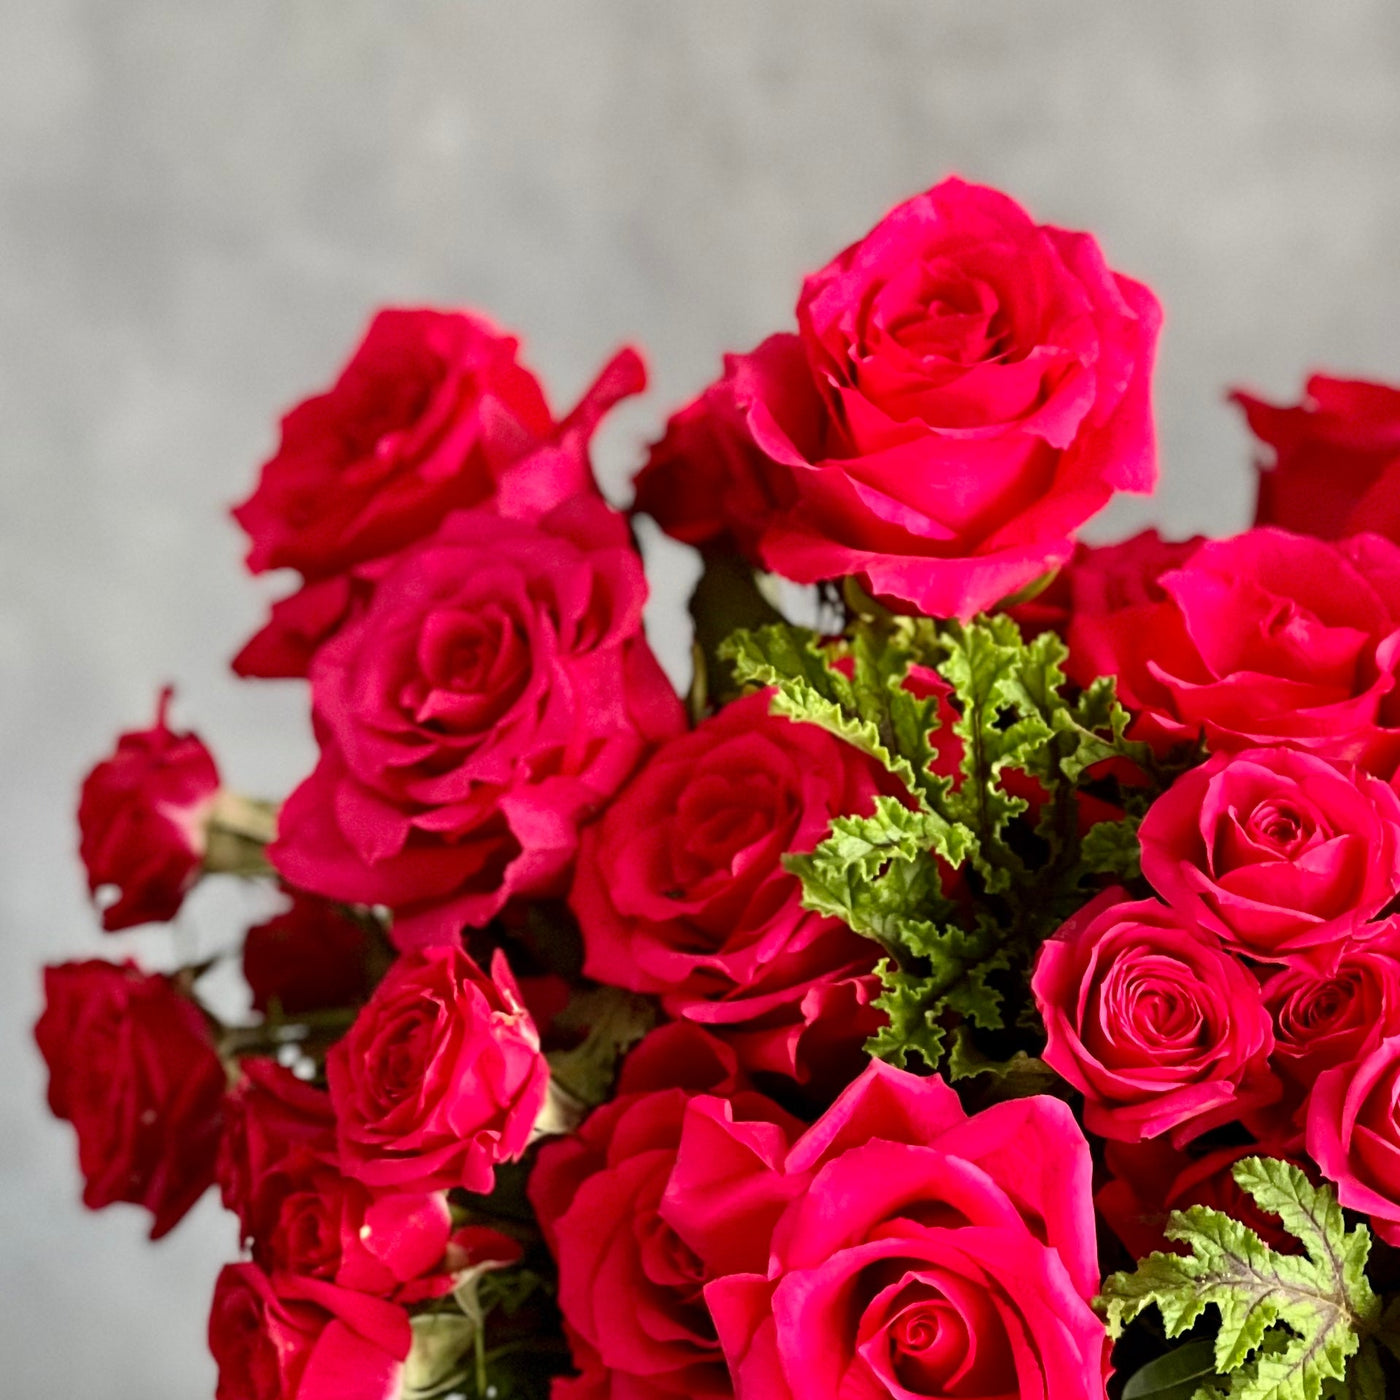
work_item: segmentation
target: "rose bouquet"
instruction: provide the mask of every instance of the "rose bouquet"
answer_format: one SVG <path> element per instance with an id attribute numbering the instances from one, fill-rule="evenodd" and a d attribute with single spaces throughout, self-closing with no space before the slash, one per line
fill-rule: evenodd
<path id="1" fill-rule="evenodd" d="M 216 1281 L 209 1330 L 222 1400 L 426 1400 L 426 1396 L 782 1400 L 1384 1396 L 1400 1350 L 1400 390 L 1317 377 L 1292 409 L 1238 395 L 1264 453 L 1257 527 L 1231 539 L 1077 544 L 1073 533 L 1117 491 L 1150 492 L 1157 473 L 1149 390 L 1160 308 L 1148 288 L 1110 269 L 1092 237 L 1037 224 L 1005 195 L 951 179 L 907 202 L 803 284 L 793 327 L 725 360 L 721 377 L 672 417 L 637 475 L 635 509 L 702 553 L 690 693 L 679 698 L 649 650 L 640 619 L 647 586 L 628 522 L 595 487 L 588 441 L 609 407 L 645 382 L 637 353 L 620 352 L 570 413 L 557 418 L 511 338 L 474 313 L 382 311 L 332 387 L 292 409 L 252 494 L 236 510 L 252 571 L 292 570 L 297 580 L 232 663 L 241 676 L 304 679 L 320 757 L 280 805 L 229 792 L 205 743 L 171 727 L 167 691 L 151 728 L 124 735 L 83 784 L 80 851 L 107 931 L 172 919 L 196 881 L 221 873 L 265 882 L 277 904 L 240 942 L 250 1009 L 230 1022 L 203 991 L 211 960 L 151 973 L 126 960 L 51 966 L 38 1028 L 53 1112 L 75 1126 L 88 1206 L 136 1202 L 164 1235 L 212 1184 L 237 1222 L 237 1257 Z"/>

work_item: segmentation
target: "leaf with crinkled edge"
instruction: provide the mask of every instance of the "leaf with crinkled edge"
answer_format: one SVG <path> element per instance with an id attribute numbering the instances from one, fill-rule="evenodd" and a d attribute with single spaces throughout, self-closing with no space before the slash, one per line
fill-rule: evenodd
<path id="1" fill-rule="evenodd" d="M 927 765 L 932 754 L 927 735 L 937 723 L 937 699 L 918 697 L 904 689 L 903 681 L 913 657 L 908 648 L 909 628 L 901 628 L 881 640 L 868 630 L 858 632 L 853 642 L 824 644 L 815 632 L 784 623 L 733 633 L 719 651 L 732 665 L 738 683 L 774 688 L 770 711 L 800 722 L 815 723 L 862 751 L 900 779 L 922 807 L 941 797 L 949 784 L 928 772 Z M 850 680 L 831 664 L 848 657 L 853 665 Z"/>
<path id="2" fill-rule="evenodd" d="M 1080 864 L 1084 875 L 1112 875 L 1118 883 L 1127 883 L 1137 878 L 1140 873 L 1140 845 L 1138 837 L 1139 821 L 1134 818 L 1097 822 L 1086 831 L 1080 841 Z"/>
<path id="3" fill-rule="evenodd" d="M 1243 1159 L 1233 1168 L 1236 1181 L 1263 1209 L 1278 1216 L 1304 1247 L 1304 1255 L 1283 1255 L 1267 1246 L 1253 1230 L 1219 1211 L 1200 1206 L 1172 1213 L 1165 1235 L 1190 1247 L 1189 1255 L 1152 1253 L 1130 1273 L 1116 1273 L 1106 1280 L 1101 1301 L 1112 1335 L 1148 1307 L 1158 1308 L 1168 1337 L 1182 1334 L 1213 1304 L 1221 1319 L 1214 1346 L 1216 1371 L 1228 1376 L 1230 1400 L 1319 1400 L 1323 1395 L 1371 1400 L 1380 1371 L 1373 1338 L 1380 1320 L 1380 1306 L 1364 1274 L 1371 1236 L 1363 1225 L 1349 1231 L 1333 1191 L 1313 1185 L 1301 1170 L 1285 1162 L 1255 1157 Z"/>

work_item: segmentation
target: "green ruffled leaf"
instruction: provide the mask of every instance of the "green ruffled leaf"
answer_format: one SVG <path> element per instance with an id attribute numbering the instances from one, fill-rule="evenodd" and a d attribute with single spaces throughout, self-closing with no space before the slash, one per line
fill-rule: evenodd
<path id="1" fill-rule="evenodd" d="M 1318 1400 L 1323 1397 L 1381 1400 L 1384 1383 L 1376 1345 L 1381 1306 L 1364 1273 L 1372 1237 L 1363 1225 L 1349 1230 L 1333 1191 L 1314 1186 L 1301 1170 L 1285 1162 L 1253 1156 L 1234 1165 L 1234 1178 L 1262 1209 L 1276 1215 L 1304 1247 L 1304 1255 L 1285 1255 L 1268 1247 L 1252 1229 L 1218 1211 L 1197 1205 L 1171 1216 L 1166 1235 L 1189 1246 L 1190 1254 L 1152 1253 L 1133 1270 L 1106 1279 L 1101 1303 L 1113 1335 L 1147 1308 L 1157 1308 L 1169 1337 L 1176 1337 L 1195 1324 L 1209 1306 L 1216 1309 L 1221 1323 L 1214 1342 L 1213 1365 L 1220 1377 L 1229 1377 L 1227 1390 L 1205 1382 L 1194 1392 L 1198 1400 L 1222 1392 L 1235 1400 Z"/>

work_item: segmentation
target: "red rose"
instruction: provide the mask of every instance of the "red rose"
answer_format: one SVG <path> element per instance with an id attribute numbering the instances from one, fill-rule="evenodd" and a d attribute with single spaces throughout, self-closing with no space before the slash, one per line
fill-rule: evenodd
<path id="1" fill-rule="evenodd" d="M 663 1209 L 686 1240 L 728 1240 L 734 1269 L 704 1287 L 739 1400 L 835 1400 L 839 1397 L 1040 1396 L 1047 1400 L 1103 1400 L 1109 1345 L 1090 1303 L 1099 1285 L 1087 1145 L 1067 1105 L 1043 1096 L 1006 1102 L 969 1118 L 941 1079 L 912 1076 L 875 1060 L 774 1168 L 752 1149 L 753 1129 L 735 1119 L 721 1099 L 698 1099 L 688 1108 L 681 1145 Z M 786 1184 L 789 1193 L 770 1235 L 750 1207 L 765 1174 Z"/>
<path id="2" fill-rule="evenodd" d="M 1314 1087 L 1307 1112 L 1307 1149 L 1323 1174 L 1337 1186 L 1339 1202 L 1345 1207 L 1370 1214 L 1371 1226 L 1384 1241 L 1400 1248 L 1400 1122 L 1397 1118 L 1397 1104 L 1400 1100 L 1400 1034 L 1385 1037 L 1360 1060 L 1340 1064 L 1319 1076 Z"/>
<path id="3" fill-rule="evenodd" d="M 811 1071 L 806 1042 L 830 1009 L 833 985 L 870 976 L 880 950 L 839 921 L 801 908 L 801 882 L 781 864 L 786 852 L 810 850 L 828 834 L 832 817 L 871 810 L 878 787 L 874 766 L 858 751 L 819 728 L 768 714 L 768 694 L 747 695 L 656 751 L 582 839 L 571 902 L 585 941 L 584 974 L 614 985 L 661 994 L 666 1011 L 741 1036 L 747 1065 L 806 1078 Z M 842 1020 L 831 1026 L 855 1053 L 877 1022 L 857 1001 L 842 1004 Z"/>
<path id="4" fill-rule="evenodd" d="M 316 771 L 287 799 L 269 857 L 291 884 L 338 900 L 391 906 L 400 945 L 455 937 L 463 924 L 484 925 L 512 897 L 563 892 L 580 827 L 625 780 L 651 743 L 683 727 L 683 711 L 641 634 L 645 582 L 623 520 L 600 503 L 579 498 L 533 526 L 480 511 L 452 515 L 434 537 L 402 555 L 377 584 L 370 607 L 319 651 L 312 672 L 312 699 L 323 752 Z"/>
<path id="5" fill-rule="evenodd" d="M 647 463 L 636 476 L 634 509 L 651 515 L 666 533 L 697 548 L 726 544 L 754 561 L 758 556 L 758 542 L 771 516 L 793 495 L 785 472 L 756 446 L 735 395 L 735 370 L 745 363 L 740 357 L 727 357 L 724 376 L 669 419 L 663 438 L 651 446 Z"/>
<path id="6" fill-rule="evenodd" d="M 142 1205 L 153 1214 L 152 1239 L 171 1230 L 213 1182 L 226 1077 L 200 1011 L 163 976 L 147 976 L 134 965 L 89 961 L 47 967 L 44 976 L 46 1006 L 35 1028 L 35 1039 L 49 1069 L 48 1101 L 53 1114 L 72 1123 L 77 1134 L 80 1168 L 85 1179 L 84 1205 L 95 1210 L 120 1201 Z"/>
<path id="7" fill-rule="evenodd" d="M 1400 1032 L 1400 965 L 1396 924 L 1389 920 L 1375 938 L 1363 944 L 1345 946 L 1321 969 L 1304 962 L 1279 970 L 1263 984 L 1263 995 L 1274 1022 L 1273 1066 L 1301 1089 L 1309 1092 L 1322 1072 L 1363 1059 L 1384 1037 Z"/>
<path id="8" fill-rule="evenodd" d="M 563 1394 L 656 1397 L 730 1397 L 734 1392 L 703 1296 L 703 1286 L 741 1250 L 750 1268 L 763 1265 L 765 1231 L 735 1232 L 722 1258 L 705 1258 L 671 1228 L 665 1202 L 688 1103 L 700 1092 L 724 1092 L 744 1145 L 730 1148 L 730 1159 L 753 1151 L 767 1167 L 778 1164 L 803 1125 L 738 1079 L 720 1049 L 708 1049 L 702 1032 L 690 1028 L 681 1036 L 670 1026 L 650 1037 L 630 1058 L 617 1097 L 593 1111 L 575 1136 L 545 1145 L 529 1181 L 530 1199 L 559 1267 L 559 1301 L 581 1379 L 564 1383 Z M 738 1207 L 750 1228 L 758 1215 L 772 1217 L 791 1188 L 776 1176 L 762 1179 Z"/>
<path id="9" fill-rule="evenodd" d="M 1143 873 L 1156 891 L 1186 919 L 1200 922 L 1232 950 L 1266 961 L 1282 961 L 1305 951 L 1324 957 L 1349 936 L 1365 934 L 1363 926 L 1400 892 L 1400 799 L 1387 784 L 1353 767 L 1337 765 L 1297 750 L 1270 748 L 1220 755 L 1180 777 L 1152 806 L 1140 826 Z"/>
<path id="10" fill-rule="evenodd" d="M 1156 1251 L 1182 1250 L 1182 1246 L 1167 1240 L 1163 1234 L 1171 1213 L 1199 1204 L 1222 1212 L 1253 1229 L 1270 1247 L 1285 1253 L 1300 1252 L 1299 1242 L 1284 1229 L 1278 1217 L 1262 1210 L 1234 1179 L 1233 1166 L 1242 1158 L 1254 1156 L 1281 1158 L 1303 1167 L 1293 1154 L 1275 1146 L 1252 1143 L 1217 1149 L 1195 1159 L 1161 1139 L 1137 1143 L 1107 1142 L 1104 1163 L 1113 1176 L 1095 1195 L 1095 1204 L 1102 1217 L 1136 1260 Z"/>
<path id="11" fill-rule="evenodd" d="M 94 767 L 83 782 L 79 805 L 80 851 L 91 893 L 102 905 L 102 926 L 109 931 L 173 918 L 200 875 L 206 847 L 206 826 L 220 787 L 219 773 L 207 748 L 195 734 L 173 732 L 165 722 L 172 693 L 168 687 L 160 695 L 155 723 L 150 729 L 121 734 L 114 753 Z"/>
<path id="12" fill-rule="evenodd" d="M 1084 1121 L 1089 1130 L 1111 1139 L 1133 1142 L 1170 1132 L 1177 1147 L 1211 1127 L 1238 1120 L 1279 1097 L 1280 1087 L 1266 1067 L 1272 1044 L 1270 1020 L 1253 976 L 1208 936 L 1182 925 L 1170 909 L 1153 901 L 1127 902 L 1120 888 L 1098 896 L 1041 947 L 1031 987 L 1047 1030 L 1046 1063 L 1085 1095 Z"/>
<path id="13" fill-rule="evenodd" d="M 243 974 L 252 993 L 252 1009 L 265 1014 L 274 1003 L 287 1015 L 353 1004 L 363 999 L 370 987 L 370 938 L 364 926 L 325 900 L 289 890 L 291 904 L 285 911 L 247 931 L 242 957 Z"/>
<path id="14" fill-rule="evenodd" d="M 747 356 L 731 357 L 725 381 L 755 445 L 781 469 L 759 550 L 767 567 L 802 583 L 854 573 L 872 594 L 931 615 L 968 617 L 1022 587 L 1069 557 L 1072 532 L 1119 490 L 1150 491 L 1156 475 L 1148 386 L 1161 310 L 1146 287 L 1111 272 L 1089 236 L 1034 224 L 1020 207 L 998 192 L 951 179 L 893 209 L 870 233 L 805 282 L 797 307 L 798 334 L 773 336 Z"/>
<path id="15" fill-rule="evenodd" d="M 209 1346 L 219 1370 L 216 1400 L 394 1400 L 399 1395 L 403 1364 L 412 1343 L 408 1314 L 391 1303 L 317 1281 L 287 1276 L 271 1279 L 253 1264 L 232 1264 L 221 1270 L 215 1289 L 208 1330 Z"/>
<path id="16" fill-rule="evenodd" d="M 326 1153 L 335 1149 L 335 1114 L 326 1091 L 300 1080 L 288 1069 L 269 1059 L 246 1057 L 240 1063 L 240 1079 L 224 1099 L 224 1130 L 216 1165 L 223 1205 L 239 1217 L 243 1240 L 266 1236 L 272 1230 L 280 1204 L 275 1182 L 277 1173 L 289 1158 L 303 1152 Z"/>
<path id="17" fill-rule="evenodd" d="M 1230 751 L 1278 742 L 1389 774 L 1400 755 L 1395 671 L 1400 661 L 1400 547 L 1371 534 L 1331 543 L 1271 529 L 1256 529 L 1233 538 L 1204 542 L 1174 567 L 1161 571 L 1161 555 L 1144 554 L 1146 602 L 1080 600 L 1069 627 L 1070 675 L 1082 684 L 1103 673 L 1118 676 L 1120 695 L 1138 714 L 1134 734 L 1158 744 L 1204 739 L 1212 749 Z M 1149 601 L 1159 589 L 1165 601 Z"/>
<path id="18" fill-rule="evenodd" d="M 532 519 L 593 485 L 586 444 L 599 420 L 616 401 L 645 387 L 645 370 L 635 350 L 624 350 L 608 364 L 573 413 L 556 424 L 536 378 L 517 361 L 518 342 L 473 313 L 392 309 L 377 314 L 363 340 L 333 388 L 300 404 L 283 419 L 280 449 L 263 467 L 257 489 L 233 514 L 252 540 L 247 563 L 254 573 L 285 566 L 299 570 L 308 587 L 274 607 L 272 621 L 234 661 L 244 675 L 297 675 L 319 642 L 341 621 L 348 598 L 343 586 L 351 569 L 425 538 L 453 510 L 491 504 L 506 514 Z"/>
<path id="19" fill-rule="evenodd" d="M 404 955 L 393 965 L 344 1038 L 329 1051 L 326 1067 L 330 1096 L 336 1112 L 338 1142 L 344 1170 L 371 1186 L 409 1192 L 458 1187 L 483 1194 L 492 1191 L 495 1162 L 517 1159 L 525 1150 L 548 1089 L 549 1073 L 533 1022 L 524 1008 L 503 954 L 495 953 L 489 978 L 460 946 L 444 945 Z"/>
<path id="20" fill-rule="evenodd" d="M 1230 396 L 1243 408 L 1252 433 L 1273 451 L 1272 463 L 1260 462 L 1256 525 L 1272 525 L 1327 539 L 1336 539 L 1367 531 L 1400 539 L 1400 389 L 1376 383 L 1342 380 L 1319 374 L 1307 379 L 1305 401 L 1293 407 L 1274 406 L 1239 390 Z"/>

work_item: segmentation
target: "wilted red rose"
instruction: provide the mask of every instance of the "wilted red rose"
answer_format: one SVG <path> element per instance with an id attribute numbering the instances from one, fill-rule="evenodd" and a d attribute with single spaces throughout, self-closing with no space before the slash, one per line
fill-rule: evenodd
<path id="1" fill-rule="evenodd" d="M 460 946 L 444 945 L 405 954 L 395 962 L 346 1035 L 330 1051 L 325 1066 L 344 1170 L 373 1187 L 403 1191 L 428 1191 L 459 1186 L 485 1194 L 493 1188 L 495 1163 L 518 1158 L 524 1151 L 546 1096 L 550 1074 L 533 1023 L 525 1009 L 502 953 L 496 951 L 489 978 Z"/>
<path id="2" fill-rule="evenodd" d="M 1154 901 L 1128 901 L 1124 891 L 1113 888 L 1092 901 L 1043 945 L 1033 973 L 1032 992 L 1047 1029 L 1045 1062 L 1085 1096 L 1084 1121 L 1089 1130 L 1111 1139 L 1133 1142 L 1170 1132 L 1177 1147 L 1215 1125 L 1244 1118 L 1280 1097 L 1280 1087 L 1267 1068 L 1273 1035 L 1256 979 L 1207 934 L 1184 925 L 1173 911 Z"/>
<path id="3" fill-rule="evenodd" d="M 608 364 L 573 413 L 556 423 L 535 376 L 517 361 L 518 342 L 475 313 L 421 309 L 390 309 L 379 312 L 339 379 L 329 390 L 298 405 L 283 419 L 280 448 L 263 466 L 257 490 L 233 513 L 252 541 L 247 563 L 254 572 L 283 567 L 298 569 L 308 587 L 274 607 L 272 620 L 234 663 L 246 675 L 295 675 L 345 614 L 347 574 L 358 565 L 391 554 L 426 536 L 453 510 L 490 505 L 509 515 L 532 519 L 577 493 L 594 490 L 586 443 L 600 419 L 616 401 L 645 387 L 645 370 L 635 350 L 624 350 Z"/>
<path id="4" fill-rule="evenodd" d="M 119 1201 L 140 1204 L 153 1214 L 151 1238 L 159 1238 L 175 1226 L 213 1181 L 226 1077 L 202 1014 L 165 976 L 143 974 L 135 965 L 88 961 L 45 968 L 45 1008 L 35 1028 L 35 1039 L 49 1069 L 48 1102 L 55 1115 L 72 1123 L 78 1138 L 79 1165 L 85 1179 L 84 1204 L 95 1210 Z"/>
<path id="5" fill-rule="evenodd" d="M 1252 432 L 1272 451 L 1272 460 L 1259 462 L 1259 493 L 1255 522 L 1333 540 L 1368 531 L 1400 540 L 1400 389 L 1377 383 L 1340 379 L 1316 373 L 1306 383 L 1304 401 L 1292 407 L 1273 405 L 1240 390 L 1231 396 L 1243 409 Z"/>
<path id="6" fill-rule="evenodd" d="M 206 847 L 206 826 L 221 784 L 213 758 L 197 734 L 172 731 L 166 722 L 172 692 L 168 687 L 161 694 L 152 728 L 121 734 L 114 753 L 92 769 L 83 782 L 78 811 L 81 855 L 91 893 L 102 906 L 102 926 L 109 931 L 173 918 L 200 875 Z"/>
<path id="7" fill-rule="evenodd" d="M 242 956 L 243 974 L 252 994 L 252 1009 L 265 1014 L 274 1003 L 287 1015 L 353 1004 L 365 998 L 371 986 L 369 962 L 371 938 L 362 924 L 329 901 L 290 890 L 289 908 L 247 931 Z"/>
<path id="8" fill-rule="evenodd" d="M 1102 1400 L 1107 1372 L 1108 1338 L 1091 1305 L 1099 1285 L 1088 1146 L 1067 1104 L 1044 1096 L 1013 1100 L 968 1117 L 948 1085 L 874 1061 L 777 1164 L 759 1149 L 757 1134 L 719 1099 L 703 1097 L 690 1103 L 662 1214 L 696 1251 L 726 1249 L 728 1269 L 703 1290 L 741 1400 L 833 1400 L 849 1396 L 1040 1396 L 1047 1400 Z"/>
<path id="9" fill-rule="evenodd" d="M 586 975 L 608 983 L 662 996 L 666 1011 L 740 1037 L 747 1066 L 807 1078 L 813 1067 L 805 1051 L 825 1010 L 843 1007 L 840 1023 L 824 1027 L 855 1053 L 876 1024 L 875 1012 L 826 999 L 835 984 L 871 976 L 880 949 L 838 921 L 801 908 L 801 884 L 781 863 L 786 852 L 810 850 L 827 835 L 834 816 L 870 811 L 880 784 L 870 759 L 819 728 L 768 714 L 769 695 L 756 694 L 736 701 L 656 751 L 584 836 L 570 902 L 584 934 Z"/>
<path id="10" fill-rule="evenodd" d="M 1220 752 L 1278 743 L 1357 763 L 1388 777 L 1400 756 L 1400 701 L 1396 694 L 1396 669 L 1400 664 L 1400 547 L 1372 534 L 1332 543 L 1266 528 L 1200 544 L 1183 560 L 1165 569 L 1160 551 L 1143 551 L 1144 602 L 1120 591 L 1099 599 L 1079 598 L 1068 630 L 1070 675 L 1084 685 L 1097 675 L 1114 674 L 1124 703 L 1137 712 L 1133 734 L 1159 745 L 1204 740 Z"/>
<path id="11" fill-rule="evenodd" d="M 316 771 L 286 800 L 269 858 L 292 884 L 337 900 L 391 906 L 399 945 L 455 938 L 464 924 L 483 925 L 511 898 L 564 892 L 581 824 L 597 813 L 653 743 L 683 728 L 683 711 L 640 630 L 645 582 L 623 520 L 600 502 L 578 498 L 533 526 L 480 511 L 455 514 L 431 539 L 405 553 L 376 585 L 369 609 L 319 651 L 312 673 L 313 704 L 322 753 Z"/>
<path id="12" fill-rule="evenodd" d="M 806 280 L 797 307 L 798 333 L 772 336 L 749 355 L 730 357 L 720 389 L 727 426 L 731 403 L 755 446 L 780 470 L 756 493 L 747 466 L 724 476 L 744 527 L 751 534 L 765 493 L 772 496 L 758 549 L 766 566 L 802 583 L 854 574 L 874 596 L 937 616 L 969 616 L 1020 589 L 1070 556 L 1072 532 L 1119 490 L 1150 491 L 1156 475 L 1148 386 L 1161 312 L 1150 290 L 1109 270 L 1092 237 L 1034 223 L 1014 201 L 993 190 L 950 179 L 893 209 L 870 233 Z M 688 470 L 702 481 L 715 473 L 701 460 Z M 666 528 L 697 532 L 672 512 Z"/>
<path id="13" fill-rule="evenodd" d="M 216 1283 L 208 1330 L 209 1346 L 219 1370 L 216 1400 L 394 1400 L 399 1395 L 403 1364 L 412 1343 L 408 1315 L 395 1304 L 316 1280 L 289 1276 L 269 1277 L 254 1264 L 226 1265 Z"/>
<path id="14" fill-rule="evenodd" d="M 1218 755 L 1182 776 L 1151 806 L 1140 827 L 1143 873 L 1154 889 L 1186 919 L 1198 921 L 1232 950 L 1266 961 L 1283 961 L 1305 952 L 1322 959 L 1335 954 L 1348 938 L 1366 936 L 1368 923 L 1400 892 L 1400 799 L 1389 785 L 1351 765 L 1339 765 L 1298 750 L 1268 748 Z"/>
<path id="15" fill-rule="evenodd" d="M 559 1301 L 581 1379 L 564 1384 L 564 1394 L 624 1394 L 642 1397 L 731 1397 L 733 1387 L 702 1294 L 705 1283 L 732 1260 L 703 1258 L 672 1229 L 666 1216 L 666 1198 L 688 1103 L 699 1093 L 723 1093 L 745 1143 L 729 1156 L 752 1150 L 775 1167 L 803 1126 L 739 1077 L 724 1051 L 697 1029 L 675 1025 L 653 1033 L 629 1059 L 617 1096 L 592 1112 L 576 1135 L 544 1146 L 530 1179 L 530 1199 L 559 1267 Z M 792 1188 L 774 1176 L 746 1195 L 747 1222 L 756 1211 L 773 1213 Z M 731 1239 L 728 1255 L 749 1245 L 752 1268 L 763 1259 L 762 1234 Z"/>

